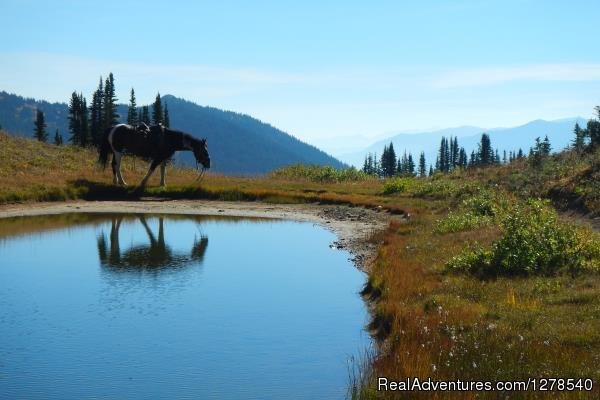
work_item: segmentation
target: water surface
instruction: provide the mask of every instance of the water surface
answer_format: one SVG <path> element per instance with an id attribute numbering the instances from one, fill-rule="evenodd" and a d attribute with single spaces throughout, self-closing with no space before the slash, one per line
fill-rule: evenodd
<path id="1" fill-rule="evenodd" d="M 0 399 L 172 398 L 209 399 L 343 398 L 347 386 L 347 361 L 369 342 L 363 330 L 366 316 L 365 307 L 357 293 L 365 277 L 349 263 L 347 253 L 328 247 L 335 238 L 330 232 L 307 223 L 198 217 L 86 214 L 0 219 Z"/>

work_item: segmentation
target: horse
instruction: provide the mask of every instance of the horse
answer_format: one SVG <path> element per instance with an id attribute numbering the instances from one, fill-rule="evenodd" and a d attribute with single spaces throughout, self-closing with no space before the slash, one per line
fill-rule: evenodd
<path id="1" fill-rule="evenodd" d="M 121 162 L 123 153 L 132 154 L 152 161 L 146 174 L 140 183 L 140 188 L 145 187 L 149 178 L 157 167 L 161 165 L 161 174 L 160 185 L 165 187 L 165 173 L 166 165 L 176 151 L 192 151 L 196 160 L 196 166 L 198 170 L 201 163 L 202 167 L 199 177 L 200 178 L 205 170 L 210 168 L 210 157 L 208 153 L 206 139 L 198 139 L 187 133 L 167 128 L 161 125 L 148 127 L 144 124 L 134 126 L 126 124 L 120 124 L 106 128 L 99 150 L 99 162 L 105 169 L 110 153 L 112 156 L 113 184 L 127 185 L 121 173 Z"/>

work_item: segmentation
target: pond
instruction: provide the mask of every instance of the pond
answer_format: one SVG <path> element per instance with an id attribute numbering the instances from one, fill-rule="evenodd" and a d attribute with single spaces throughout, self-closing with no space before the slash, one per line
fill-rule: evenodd
<path id="1" fill-rule="evenodd" d="M 51 216 L 0 219 L 0 399 L 162 398 L 219 399 L 344 398 L 348 382 L 348 360 L 368 346 L 369 340 L 364 328 L 368 313 L 358 293 L 365 278 L 348 259 L 348 253 L 328 247 L 336 236 L 314 224 L 289 221 L 165 215 L 66 214 Z"/>

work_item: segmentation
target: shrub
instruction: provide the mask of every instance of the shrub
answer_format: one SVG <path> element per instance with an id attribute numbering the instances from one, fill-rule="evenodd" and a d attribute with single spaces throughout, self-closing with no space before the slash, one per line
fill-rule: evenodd
<path id="1" fill-rule="evenodd" d="M 448 216 L 438 221 L 436 226 L 433 231 L 440 234 L 455 232 L 465 231 L 485 226 L 491 223 L 494 220 L 488 216 L 470 212 L 462 213 L 464 212 L 453 213 L 451 212 Z"/>
<path id="2" fill-rule="evenodd" d="M 330 166 L 296 164 L 277 169 L 269 175 L 275 178 L 290 179 L 294 180 L 299 179 L 304 179 L 316 182 L 330 183 L 350 181 L 361 181 L 373 178 L 369 175 L 352 167 L 344 169 L 336 169 Z"/>
<path id="3" fill-rule="evenodd" d="M 450 260 L 446 265 L 447 269 L 466 271 L 482 276 L 515 275 L 553 275 L 560 272 L 576 273 L 587 270 L 600 270 L 600 238 L 588 230 L 560 222 L 555 211 L 541 200 L 530 200 L 529 202 L 515 206 L 502 220 L 503 235 L 499 240 L 492 244 L 491 249 L 466 250 L 460 255 Z"/>
<path id="4" fill-rule="evenodd" d="M 392 179 L 385 182 L 383 186 L 383 194 L 386 195 L 405 192 L 407 188 L 407 183 L 405 178 L 395 178 L 397 179 Z"/>

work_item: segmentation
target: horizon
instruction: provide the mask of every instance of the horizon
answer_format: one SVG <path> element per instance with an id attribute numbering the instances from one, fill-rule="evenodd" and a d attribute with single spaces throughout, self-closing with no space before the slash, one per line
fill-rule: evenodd
<path id="1" fill-rule="evenodd" d="M 567 4 L 543 4 L 535 1 L 494 3 L 469 1 L 445 1 L 406 5 L 385 2 L 375 5 L 334 2 L 325 5 L 227 2 L 220 5 L 187 3 L 138 5 L 113 1 L 103 2 L 103 14 L 90 5 L 66 0 L 49 4 L 8 0 L 0 6 L 6 19 L 5 32 L 11 39 L 0 44 L 0 89 L 22 96 L 66 103 L 72 91 L 82 92 L 88 100 L 100 77 L 114 72 L 119 103 L 127 103 L 131 87 L 135 88 L 138 104 L 150 103 L 158 91 L 196 103 L 249 115 L 334 154 L 333 145 L 359 138 L 372 142 L 393 134 L 472 126 L 486 128 L 519 126 L 538 119 L 549 120 L 592 116 L 594 106 L 600 104 L 600 56 L 592 51 L 598 31 L 593 22 L 600 5 L 586 0 Z M 110 16 L 110 30 L 104 29 L 106 16 Z"/>

